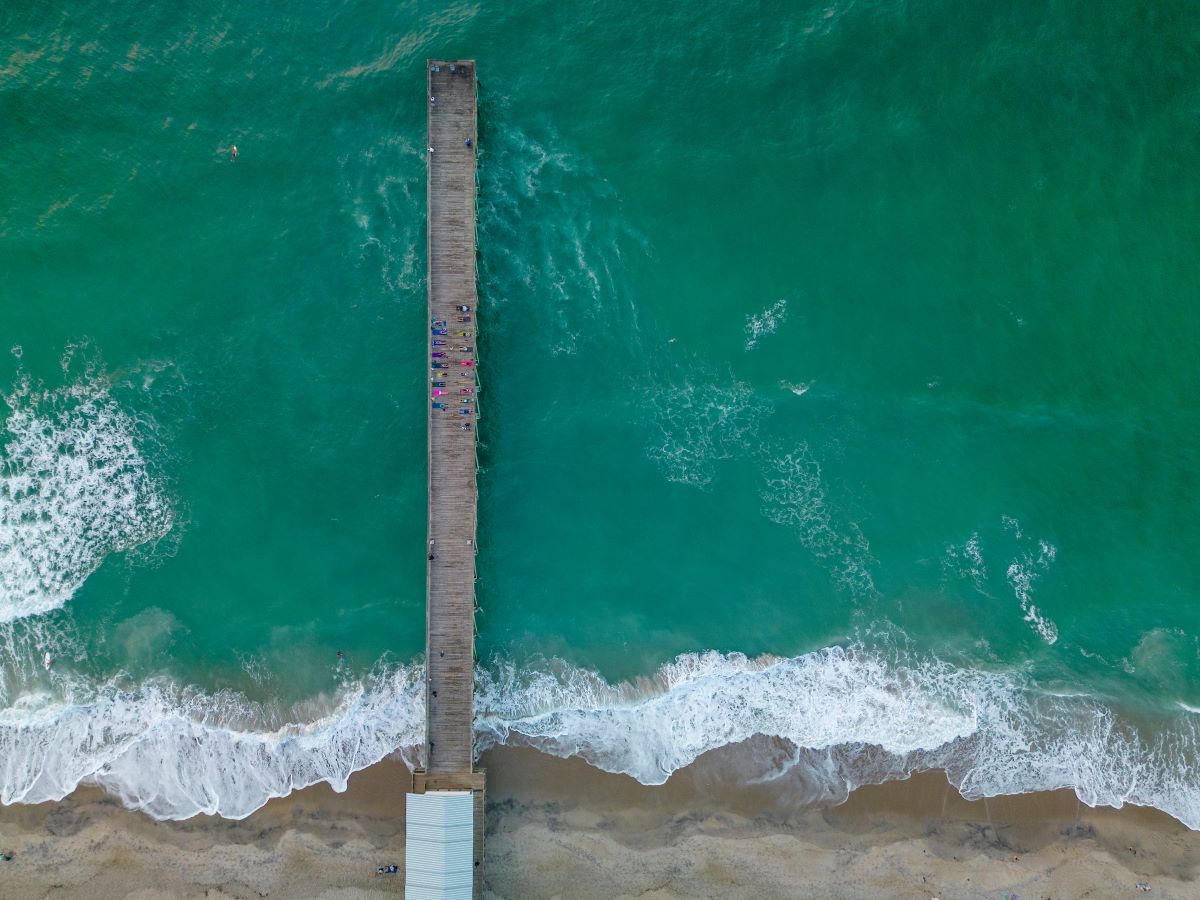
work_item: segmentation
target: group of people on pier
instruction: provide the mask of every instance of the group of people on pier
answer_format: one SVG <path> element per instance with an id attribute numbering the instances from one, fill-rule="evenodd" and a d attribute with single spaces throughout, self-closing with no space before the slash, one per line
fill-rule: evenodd
<path id="1" fill-rule="evenodd" d="M 433 410 L 445 413 L 454 408 L 460 416 L 465 417 L 459 427 L 466 432 L 472 428 L 470 419 L 474 417 L 477 387 L 474 348 L 471 342 L 474 335 L 472 307 L 460 304 L 457 308 L 457 324 L 451 326 L 445 319 L 431 318 L 431 405 Z"/>

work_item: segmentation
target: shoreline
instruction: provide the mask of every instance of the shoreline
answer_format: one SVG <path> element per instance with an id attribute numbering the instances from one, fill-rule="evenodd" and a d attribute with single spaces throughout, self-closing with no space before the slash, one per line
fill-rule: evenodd
<path id="1" fill-rule="evenodd" d="M 833 896 L 837 897 L 1000 897 L 1006 890 L 1024 898 L 1132 895 L 1138 882 L 1147 882 L 1157 897 L 1189 897 L 1200 893 L 1200 836 L 1163 812 L 1139 807 L 1089 809 L 1068 790 L 966 801 L 938 771 L 918 774 L 908 780 L 861 787 L 839 806 L 799 804 L 778 784 L 739 786 L 717 776 L 724 761 L 703 758 L 657 788 L 526 748 L 502 747 L 485 752 L 479 764 L 488 768 L 486 896 L 500 898 Z M 375 866 L 403 862 L 403 810 L 409 770 L 392 757 L 352 776 L 342 795 L 324 783 L 278 798 L 240 822 L 204 815 L 180 822 L 160 822 L 128 809 L 97 787 L 80 788 L 62 802 L 0 808 L 0 849 L 15 856 L 0 865 L 0 895 L 7 897 L 303 897 L 342 898 L 399 896 L 402 881 L 376 875 Z"/>

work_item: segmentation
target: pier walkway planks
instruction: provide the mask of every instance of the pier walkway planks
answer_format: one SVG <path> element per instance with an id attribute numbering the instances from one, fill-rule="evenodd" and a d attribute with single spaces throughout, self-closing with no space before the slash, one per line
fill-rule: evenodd
<path id="1" fill-rule="evenodd" d="M 474 791 L 474 896 L 482 897 L 484 772 L 474 770 L 473 698 L 476 531 L 477 517 L 476 454 L 478 334 L 476 274 L 476 75 L 474 61 L 437 61 L 428 63 L 428 148 L 427 154 L 428 256 L 428 310 L 431 323 L 446 321 L 447 336 L 430 335 L 425 365 L 432 381 L 445 381 L 445 387 L 430 389 L 428 401 L 428 546 L 427 603 L 426 768 L 413 776 L 413 791 L 466 790 Z M 433 408 L 433 402 L 445 402 L 446 409 Z M 460 312 L 459 306 L 470 306 L 471 313 Z M 434 389 L 448 392 L 434 397 Z M 446 344 L 432 346 L 434 338 Z"/>

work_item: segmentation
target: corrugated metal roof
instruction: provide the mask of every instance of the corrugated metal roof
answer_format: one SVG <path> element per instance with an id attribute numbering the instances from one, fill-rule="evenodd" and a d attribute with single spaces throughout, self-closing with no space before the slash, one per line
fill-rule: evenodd
<path id="1" fill-rule="evenodd" d="M 406 794 L 405 898 L 411 900 L 471 900 L 473 885 L 473 799 L 470 791 L 432 791 L 422 794 Z"/>

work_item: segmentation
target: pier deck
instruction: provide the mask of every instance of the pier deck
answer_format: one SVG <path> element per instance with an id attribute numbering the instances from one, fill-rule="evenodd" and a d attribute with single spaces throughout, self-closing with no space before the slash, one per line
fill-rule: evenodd
<path id="1" fill-rule="evenodd" d="M 476 532 L 477 517 L 476 456 L 478 332 L 476 276 L 476 78 L 474 61 L 429 61 L 427 98 L 428 310 L 431 323 L 445 322 L 446 335 L 429 334 L 425 364 L 431 383 L 428 399 L 428 506 L 426 744 L 426 769 L 413 774 L 413 791 L 466 790 L 474 791 L 474 896 L 482 897 L 484 772 L 474 770 L 473 701 Z M 435 402 L 445 403 L 446 409 L 433 408 Z"/>

